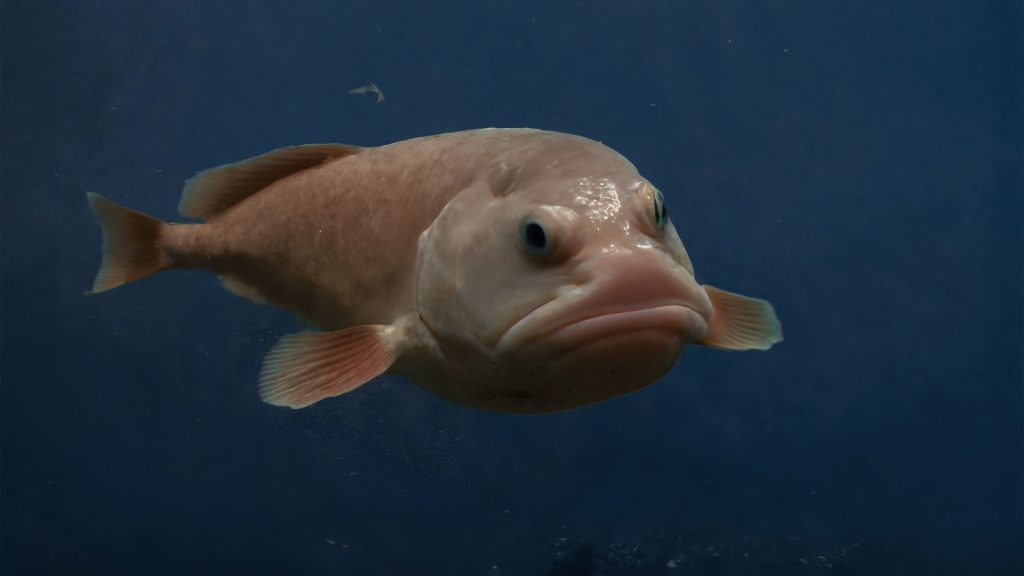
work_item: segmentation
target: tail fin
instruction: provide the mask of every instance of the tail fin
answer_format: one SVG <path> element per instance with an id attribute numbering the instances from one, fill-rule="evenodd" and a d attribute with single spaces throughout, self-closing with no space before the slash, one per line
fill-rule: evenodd
<path id="1" fill-rule="evenodd" d="M 161 249 L 160 240 L 162 230 L 165 225 L 160 220 L 116 204 L 95 193 L 87 192 L 87 198 L 102 227 L 103 235 L 103 257 L 101 267 L 93 283 L 92 293 L 102 292 L 155 273 L 170 266 L 170 261 Z"/>

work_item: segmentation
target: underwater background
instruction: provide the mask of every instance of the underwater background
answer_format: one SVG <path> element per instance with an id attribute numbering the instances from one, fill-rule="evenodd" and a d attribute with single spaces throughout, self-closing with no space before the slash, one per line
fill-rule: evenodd
<path id="1" fill-rule="evenodd" d="M 1020 2 L 791 0 L 787 1 L 312 1 L 270 2 L 5 0 L 2 4 L 2 335 L 2 479 L 0 568 L 4 574 L 984 574 L 1021 574 L 1022 562 L 1022 348 L 1022 10 Z M 99 295 L 85 296 L 100 262 L 100 230 L 84 199 L 86 190 L 171 221 L 184 180 L 204 168 L 311 141 L 377 145 L 422 135 L 488 126 L 545 128 L 599 139 L 629 158 L 662 191 L 700 280 L 773 302 L 787 339 L 768 352 L 738 354 L 693 347 L 661 381 L 637 393 L 573 411 L 545 416 L 502 415 L 449 404 L 400 379 L 386 378 L 299 412 L 262 404 L 255 391 L 261 358 L 279 337 L 302 328 L 290 315 L 231 296 L 210 273 L 169 272 Z M 388 98 L 348 93 L 372 81 Z"/>

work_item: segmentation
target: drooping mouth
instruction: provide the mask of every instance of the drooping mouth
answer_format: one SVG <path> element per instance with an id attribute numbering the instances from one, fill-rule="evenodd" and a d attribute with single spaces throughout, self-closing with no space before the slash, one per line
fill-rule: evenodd
<path id="1" fill-rule="evenodd" d="M 635 307 L 627 309 L 574 315 L 560 322 L 550 316 L 563 316 L 547 309 L 555 305 L 555 301 L 538 308 L 518 321 L 503 334 L 497 343 L 496 350 L 500 355 L 515 354 L 525 350 L 547 349 L 553 351 L 567 351 L 579 346 L 615 336 L 621 336 L 632 332 L 649 331 L 663 331 L 680 336 L 687 341 L 697 340 L 707 332 L 707 321 L 696 311 L 680 302 L 654 303 L 645 307 Z"/>

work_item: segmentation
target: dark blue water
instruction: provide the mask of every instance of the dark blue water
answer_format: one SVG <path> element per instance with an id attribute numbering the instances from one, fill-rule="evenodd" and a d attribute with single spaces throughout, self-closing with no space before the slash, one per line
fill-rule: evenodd
<path id="1" fill-rule="evenodd" d="M 1022 573 L 1022 16 L 1019 2 L 902 1 L 680 2 L 264 2 L 7 0 L 2 6 L 2 573 L 7 574 L 1016 574 Z M 485 126 L 528 126 L 583 134 L 618 149 L 663 191 L 702 281 L 772 300 L 785 327 L 786 341 L 769 352 L 739 354 L 693 348 L 660 383 L 633 395 L 567 413 L 537 417 L 500 415 L 451 405 L 395 378 L 300 412 L 263 405 L 254 386 L 262 356 L 279 336 L 299 329 L 290 316 L 228 295 L 210 274 L 171 272 L 97 296 L 84 297 L 99 262 L 100 233 L 83 196 L 88 190 L 171 220 L 183 181 L 201 169 L 293 144 L 330 141 L 370 146 L 421 135 Z M 389 96 L 383 104 L 346 92 L 372 80 Z"/>

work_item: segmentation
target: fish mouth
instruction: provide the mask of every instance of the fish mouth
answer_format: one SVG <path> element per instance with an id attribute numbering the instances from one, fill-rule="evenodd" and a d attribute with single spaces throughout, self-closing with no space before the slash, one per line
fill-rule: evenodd
<path id="1" fill-rule="evenodd" d="M 570 351 L 578 347 L 608 338 L 643 332 L 652 333 L 662 332 L 667 336 L 691 342 L 703 337 L 708 328 L 706 319 L 692 308 L 680 302 L 660 303 L 645 306 L 574 317 L 566 322 L 544 323 L 542 319 L 548 307 L 556 302 L 551 302 L 535 310 L 514 324 L 497 342 L 496 351 L 501 355 L 524 355 L 533 360 L 549 360 L 551 356 Z M 537 322 L 548 325 L 536 331 L 533 325 Z"/>
<path id="2" fill-rule="evenodd" d="M 585 347 L 598 356 L 611 350 L 631 348 L 624 336 L 646 340 L 653 345 L 667 340 L 682 345 L 698 340 L 706 335 L 712 310 L 707 294 L 691 275 L 664 254 L 650 250 L 625 250 L 583 261 L 572 271 L 571 282 L 560 287 L 551 298 L 517 320 L 496 340 L 495 349 L 498 355 L 530 363 L 542 363 L 572 350 Z"/>

